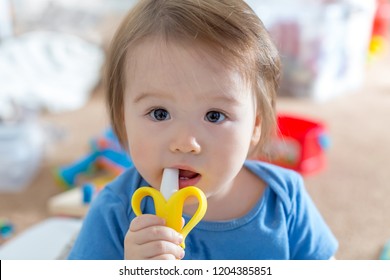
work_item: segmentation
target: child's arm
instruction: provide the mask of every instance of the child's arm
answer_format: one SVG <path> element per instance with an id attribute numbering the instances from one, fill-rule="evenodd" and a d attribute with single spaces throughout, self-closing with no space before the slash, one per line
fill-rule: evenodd
<path id="1" fill-rule="evenodd" d="M 183 237 L 173 229 L 165 226 L 165 221 L 162 219 L 154 215 L 145 214 L 138 217 L 134 218 L 125 237 L 124 246 L 124 253 L 125 259 L 133 259 L 137 260 L 146 259 L 182 259 L 184 256 L 184 250 L 180 247 L 180 243 L 183 241 Z"/>

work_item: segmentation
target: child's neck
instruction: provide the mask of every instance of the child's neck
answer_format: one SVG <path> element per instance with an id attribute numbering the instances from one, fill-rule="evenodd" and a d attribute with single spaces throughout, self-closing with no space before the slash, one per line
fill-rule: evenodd
<path id="1" fill-rule="evenodd" d="M 209 197 L 207 211 L 204 220 L 209 221 L 225 221 L 241 217 L 247 214 L 252 209 L 262 196 L 265 188 L 265 184 L 261 179 L 246 168 L 244 166 L 235 179 L 232 187 L 227 192 L 222 195 L 218 196 Z M 197 205 L 192 205 L 185 208 L 185 213 L 191 216 L 197 210 Z"/>

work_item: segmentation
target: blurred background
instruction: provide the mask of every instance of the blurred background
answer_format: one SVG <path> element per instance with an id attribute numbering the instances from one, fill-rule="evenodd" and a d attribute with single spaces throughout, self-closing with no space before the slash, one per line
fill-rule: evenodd
<path id="1" fill-rule="evenodd" d="M 0 259 L 45 259 L 66 257 L 66 252 L 75 237 L 90 203 L 104 185 L 133 163 L 120 147 L 109 126 L 104 100 L 104 90 L 101 81 L 107 47 L 121 19 L 137 0 L 0 0 Z M 259 158 L 295 170 L 303 175 L 308 190 L 339 242 L 338 259 L 390 259 L 390 129 L 390 70 L 389 39 L 390 1 L 384 0 L 246 0 L 263 21 L 280 51 L 283 63 L 283 76 L 277 104 L 279 133 L 268 147 L 268 157 Z"/>

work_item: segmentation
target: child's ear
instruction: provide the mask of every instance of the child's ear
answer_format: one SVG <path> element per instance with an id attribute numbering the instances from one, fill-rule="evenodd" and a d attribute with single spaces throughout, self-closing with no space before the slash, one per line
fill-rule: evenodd
<path id="1" fill-rule="evenodd" d="M 256 115 L 256 117 L 254 125 L 253 133 L 251 139 L 251 145 L 252 147 L 256 145 L 257 145 L 260 140 L 261 134 L 261 119 L 260 115 Z"/>

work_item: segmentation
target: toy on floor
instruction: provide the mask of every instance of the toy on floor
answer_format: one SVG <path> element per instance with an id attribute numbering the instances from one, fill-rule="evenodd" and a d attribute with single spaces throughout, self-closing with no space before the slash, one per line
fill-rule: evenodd
<path id="1" fill-rule="evenodd" d="M 90 145 L 91 149 L 90 153 L 79 160 L 69 165 L 56 169 L 54 173 L 57 180 L 61 186 L 65 187 L 68 190 L 51 198 L 48 202 L 48 210 L 53 215 L 62 215 L 79 217 L 83 217 L 87 212 L 90 204 L 103 187 L 104 187 L 127 168 L 132 166 L 132 162 L 126 151 L 122 149 L 116 136 L 111 129 L 107 129 L 103 135 L 92 140 Z M 82 175 L 89 175 L 90 179 L 86 182 L 82 182 L 78 179 Z"/>
<path id="2" fill-rule="evenodd" d="M 106 176 L 102 176 L 95 179 L 90 182 L 83 184 L 81 188 L 82 192 L 82 202 L 83 204 L 87 204 L 91 203 L 93 199 L 101 190 L 104 187 L 116 177 L 112 175 L 108 175 Z"/>
<path id="3" fill-rule="evenodd" d="M 319 171 L 325 167 L 326 160 L 325 153 L 330 144 L 330 141 L 325 124 L 316 120 L 285 114 L 278 114 L 277 120 L 278 126 L 277 136 L 269 145 L 266 149 L 267 154 L 259 159 L 267 161 L 286 168 L 292 169 L 304 175 L 312 174 Z"/>
<path id="4" fill-rule="evenodd" d="M 369 59 L 375 58 L 383 54 L 386 50 L 388 46 L 387 45 L 389 28 L 390 14 L 390 3 L 386 0 L 377 0 L 377 6 L 374 18 L 371 39 L 369 47 Z"/>
<path id="5" fill-rule="evenodd" d="M 385 245 L 382 251 L 380 256 L 380 260 L 390 260 L 390 239 Z"/>
<path id="6" fill-rule="evenodd" d="M 77 179 L 79 175 L 84 174 L 90 174 L 90 175 L 99 170 L 105 171 L 115 177 L 122 173 L 124 169 L 125 169 L 133 165 L 128 154 L 121 147 L 116 136 L 111 129 L 108 129 L 102 136 L 92 140 L 90 144 L 91 152 L 87 155 L 79 160 L 69 165 L 55 169 L 55 175 L 59 183 L 69 189 L 75 187 L 77 184 Z"/>
<path id="7" fill-rule="evenodd" d="M 7 239 L 11 237 L 14 232 L 14 228 L 13 224 L 6 219 L 0 219 L 0 239 Z"/>
<path id="8" fill-rule="evenodd" d="M 84 184 L 82 186 L 76 187 L 51 197 L 48 201 L 48 210 L 51 215 L 61 216 L 82 217 L 86 214 L 89 208 L 89 205 L 98 194 L 108 183 L 112 181 L 116 177 L 113 175 L 108 175 L 106 176 L 100 176 L 91 180 L 91 181 Z"/>

